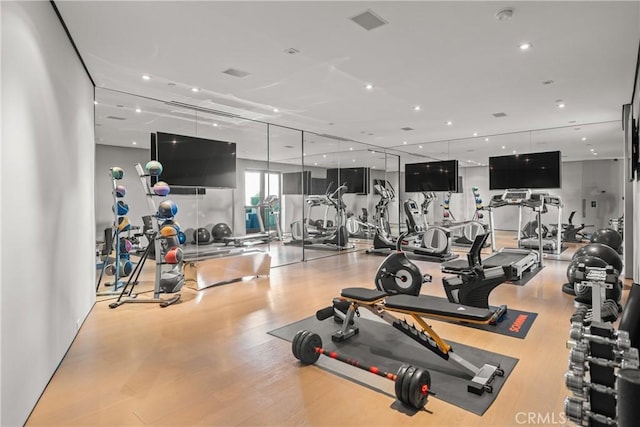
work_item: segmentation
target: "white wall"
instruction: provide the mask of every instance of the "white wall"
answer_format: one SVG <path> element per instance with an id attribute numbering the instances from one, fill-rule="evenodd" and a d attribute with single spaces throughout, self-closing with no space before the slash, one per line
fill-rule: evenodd
<path id="1" fill-rule="evenodd" d="M 23 425 L 71 343 L 95 300 L 94 289 L 94 143 L 93 88 L 49 2 L 4 2 L 0 4 L 2 29 L 2 128 L 1 189 L 3 206 L 11 208 L 2 212 L 1 225 L 1 311 L 2 324 L 1 347 L 1 381 L 2 396 L 0 425 Z"/>

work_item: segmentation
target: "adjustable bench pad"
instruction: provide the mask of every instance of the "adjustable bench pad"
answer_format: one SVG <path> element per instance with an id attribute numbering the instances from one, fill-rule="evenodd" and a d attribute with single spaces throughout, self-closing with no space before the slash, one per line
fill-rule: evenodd
<path id="1" fill-rule="evenodd" d="M 414 312 L 418 314 L 429 315 L 435 315 L 455 318 L 458 319 L 474 321 L 487 321 L 492 317 L 493 313 L 491 310 L 487 309 L 473 307 L 452 303 L 444 298 L 422 295 L 417 296 L 405 295 L 394 295 L 386 298 L 385 305 L 386 308 Z"/>
<path id="2" fill-rule="evenodd" d="M 350 299 L 368 302 L 373 302 L 383 298 L 387 296 L 388 294 L 382 291 L 369 289 L 365 288 L 346 288 L 341 291 L 341 296 Z"/>

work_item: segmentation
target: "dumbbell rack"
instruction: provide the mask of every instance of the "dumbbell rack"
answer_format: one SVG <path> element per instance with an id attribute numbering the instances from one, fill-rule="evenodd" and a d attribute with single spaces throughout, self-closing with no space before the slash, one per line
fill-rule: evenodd
<path id="1" fill-rule="evenodd" d="M 152 190 L 149 181 L 150 175 L 145 172 L 142 166 L 138 163 L 135 168 L 143 188 L 151 215 L 155 219 L 152 223 L 153 233 L 153 240 L 155 259 L 155 272 L 154 293 L 153 298 L 138 298 L 138 295 L 131 295 L 123 299 L 124 289 L 120 297 L 117 302 L 110 304 L 110 308 L 115 308 L 126 303 L 157 303 L 162 307 L 166 307 L 179 301 L 182 296 L 178 293 L 169 298 L 164 299 L 160 297 L 161 292 L 160 283 L 162 272 L 162 268 L 165 263 L 163 259 L 161 240 L 157 215 L 157 208 L 153 199 L 156 195 Z M 146 257 L 139 264 L 141 269 Z M 149 247 L 146 253 L 148 256 Z"/>
<path id="2" fill-rule="evenodd" d="M 117 180 L 113 176 L 113 168 L 109 168 L 109 172 L 112 182 L 112 191 L 114 220 L 114 228 L 113 237 L 111 242 L 112 248 L 115 246 L 115 258 L 114 267 L 115 265 L 114 279 L 112 284 L 106 282 L 105 286 L 109 286 L 112 285 L 112 289 L 107 291 L 99 291 L 100 284 L 109 260 L 110 250 L 106 255 L 102 266 L 102 270 L 96 287 L 96 296 L 108 296 L 117 295 L 120 293 L 119 289 L 125 284 L 120 279 L 120 241 L 119 220 L 121 216 L 118 213 L 118 200 L 116 188 L 117 188 Z"/>
<path id="3" fill-rule="evenodd" d="M 592 322 L 603 322 L 602 314 L 603 306 L 606 300 L 606 290 L 611 289 L 618 284 L 618 276 L 612 266 L 608 266 L 604 268 L 594 267 L 589 267 L 584 264 L 580 263 L 575 274 L 577 283 L 579 280 L 579 286 L 588 287 L 592 289 L 591 296 L 591 312 Z M 617 301 L 616 304 L 616 317 L 613 321 L 617 320 Z"/>
<path id="4" fill-rule="evenodd" d="M 594 322 L 588 328 L 577 322 L 573 322 L 570 332 L 570 341 L 566 344 L 570 348 L 569 369 L 565 375 L 565 384 L 574 396 L 565 398 L 565 413 L 568 419 L 579 425 L 586 425 L 596 427 L 617 425 L 617 408 L 618 392 L 616 388 L 616 372 L 620 369 L 637 369 L 639 365 L 638 349 L 631 348 L 628 333 L 624 331 L 616 331 L 610 323 Z"/>

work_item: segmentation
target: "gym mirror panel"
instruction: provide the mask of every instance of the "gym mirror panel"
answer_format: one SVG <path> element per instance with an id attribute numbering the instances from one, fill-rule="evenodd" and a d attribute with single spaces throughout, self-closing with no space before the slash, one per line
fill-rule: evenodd
<path id="1" fill-rule="evenodd" d="M 281 237 L 277 239 L 272 239 L 269 245 L 271 256 L 272 266 L 276 267 L 296 262 L 300 262 L 304 260 L 303 245 L 291 244 L 292 224 L 302 224 L 305 210 L 303 190 L 304 186 L 303 179 L 308 181 L 303 175 L 302 144 L 302 131 L 274 125 L 268 125 L 269 175 L 268 191 L 265 192 L 271 206 L 270 218 L 266 220 L 268 230 L 272 233 L 276 231 Z M 275 196 L 279 196 L 279 200 L 274 200 Z"/>

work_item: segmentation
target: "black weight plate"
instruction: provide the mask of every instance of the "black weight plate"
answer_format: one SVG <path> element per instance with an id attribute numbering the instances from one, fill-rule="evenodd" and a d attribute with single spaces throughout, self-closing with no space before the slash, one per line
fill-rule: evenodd
<path id="1" fill-rule="evenodd" d="M 400 401 L 403 402 L 402 397 L 402 385 L 406 371 L 410 366 L 406 364 L 403 364 L 399 369 L 396 374 L 395 389 L 396 398 Z"/>
<path id="2" fill-rule="evenodd" d="M 313 364 L 317 361 L 320 356 L 320 354 L 315 351 L 316 347 L 322 347 L 322 340 L 318 334 L 309 332 L 309 334 L 305 335 L 302 339 L 300 346 L 300 359 L 303 363 L 308 364 Z"/>
<path id="3" fill-rule="evenodd" d="M 293 354 L 296 359 L 301 360 L 300 351 L 300 345 L 304 336 L 308 335 L 310 332 L 306 330 L 301 330 L 297 332 L 292 341 L 292 350 Z"/>
<path id="4" fill-rule="evenodd" d="M 412 406 L 410 399 L 410 395 L 409 392 L 411 381 L 416 371 L 416 368 L 410 365 L 405 372 L 403 381 L 402 386 L 402 402 L 408 406 Z"/>
<path id="5" fill-rule="evenodd" d="M 426 405 L 427 401 L 428 395 L 423 393 L 422 388 L 426 385 L 428 389 L 430 389 L 431 381 L 430 375 L 428 371 L 418 368 L 414 374 L 411 380 L 409 387 L 409 399 L 412 406 L 417 409 L 422 409 Z"/>

